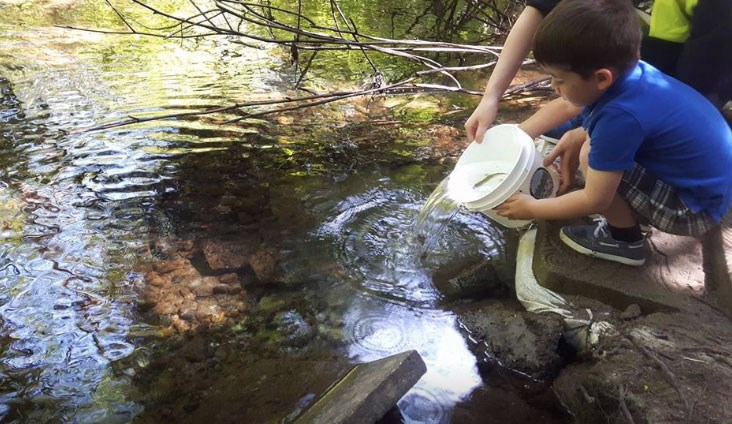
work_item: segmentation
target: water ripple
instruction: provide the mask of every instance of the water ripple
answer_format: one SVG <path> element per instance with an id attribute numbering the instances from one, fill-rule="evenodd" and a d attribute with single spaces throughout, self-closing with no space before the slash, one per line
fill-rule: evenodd
<path id="1" fill-rule="evenodd" d="M 351 283 L 357 285 L 362 291 L 394 302 L 423 307 L 432 307 L 441 296 L 432 285 L 431 276 L 435 268 L 477 251 L 491 257 L 502 253 L 501 233 L 476 214 L 458 214 L 439 228 L 441 233 L 431 235 L 429 251 L 425 254 L 423 240 L 415 229 L 416 221 L 426 198 L 418 191 L 381 186 L 349 197 L 335 205 L 331 218 L 325 221 L 318 231 L 318 236 L 333 239 L 335 252 L 341 265 L 351 276 Z"/>
<path id="2" fill-rule="evenodd" d="M 389 315 L 369 315 L 360 317 L 355 321 L 348 324 L 347 331 L 351 348 L 371 355 L 386 356 L 395 352 L 400 352 L 404 350 L 406 346 L 411 345 L 409 338 L 409 333 L 403 322 L 390 319 Z"/>

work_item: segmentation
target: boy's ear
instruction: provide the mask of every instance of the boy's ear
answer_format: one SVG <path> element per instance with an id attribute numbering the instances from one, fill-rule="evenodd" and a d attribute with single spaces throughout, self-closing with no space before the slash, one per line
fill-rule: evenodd
<path id="1" fill-rule="evenodd" d="M 594 76 L 597 86 L 597 88 L 604 91 L 612 85 L 614 81 L 614 73 L 610 69 L 602 68 L 594 72 Z"/>

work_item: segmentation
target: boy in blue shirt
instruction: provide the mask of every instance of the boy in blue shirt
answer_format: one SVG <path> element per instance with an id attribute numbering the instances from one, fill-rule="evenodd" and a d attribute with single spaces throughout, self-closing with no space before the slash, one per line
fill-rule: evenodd
<path id="1" fill-rule="evenodd" d="M 545 160 L 547 166 L 560 157 L 560 196 L 548 199 L 536 199 L 528 195 L 515 195 L 496 208 L 499 215 L 514 219 L 568 219 L 598 213 L 607 218 L 596 225 L 564 226 L 559 236 L 568 246 L 581 253 L 631 265 L 643 265 L 646 257 L 646 243 L 638 223 L 639 218 L 666 232 L 683 235 L 701 235 L 717 224 L 732 206 L 732 132 L 719 111 L 698 92 L 639 60 L 640 32 L 632 4 L 626 0 L 563 0 L 544 20 L 537 31 L 534 42 L 534 57 L 552 77 L 552 86 L 566 101 L 556 100 L 548 104 L 519 126 L 533 138 L 575 116 L 578 106 L 582 108 L 582 127 L 567 132 Z M 578 166 L 585 180 L 584 188 L 570 192 Z"/>

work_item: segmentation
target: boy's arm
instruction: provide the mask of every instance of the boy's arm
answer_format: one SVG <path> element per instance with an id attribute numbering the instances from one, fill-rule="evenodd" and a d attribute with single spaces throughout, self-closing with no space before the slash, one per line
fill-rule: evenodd
<path id="1" fill-rule="evenodd" d="M 556 127 L 579 114 L 583 109 L 574 106 L 566 100 L 560 97 L 551 101 L 540 109 L 518 126 L 533 138 L 535 138 Z"/>
<path id="2" fill-rule="evenodd" d="M 558 220 L 575 218 L 606 211 L 616 195 L 618 187 L 623 175 L 623 171 L 611 172 L 588 169 L 584 188 L 555 198 L 536 199 L 526 194 L 514 195 L 496 208 L 498 215 L 513 219 L 535 219 Z"/>
<path id="3" fill-rule="evenodd" d="M 585 187 L 558 197 L 538 200 L 532 208 L 536 219 L 547 219 L 554 220 L 575 218 L 597 213 L 602 213 L 607 209 L 615 196 L 623 175 L 623 171 L 600 171 L 589 168 L 585 180 Z"/>

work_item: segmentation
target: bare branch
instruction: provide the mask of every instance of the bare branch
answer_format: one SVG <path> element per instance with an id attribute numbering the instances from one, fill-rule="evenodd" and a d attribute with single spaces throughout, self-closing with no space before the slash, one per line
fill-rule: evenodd
<path id="1" fill-rule="evenodd" d="M 115 13 L 129 29 L 130 31 L 134 33 L 135 32 L 134 28 L 130 25 L 122 14 L 111 4 L 109 0 L 105 0 L 105 2 Z"/>
<path id="2" fill-rule="evenodd" d="M 464 89 L 456 75 L 460 72 L 483 70 L 494 67 L 502 47 L 412 39 L 387 38 L 361 32 L 352 18 L 347 16 L 336 0 L 330 0 L 332 23 L 319 23 L 304 14 L 301 0 L 289 10 L 273 6 L 268 2 L 250 2 L 239 0 L 213 0 L 213 6 L 203 7 L 199 0 L 187 0 L 196 11 L 187 16 L 178 16 L 155 7 L 142 0 L 130 1 L 169 23 L 155 28 L 144 26 L 114 7 L 109 0 L 105 0 L 127 27 L 127 31 L 114 31 L 68 27 L 64 28 L 109 34 L 141 35 L 162 38 L 194 39 L 215 36 L 225 36 L 233 43 L 255 48 L 262 48 L 245 40 L 288 47 L 298 76 L 293 88 L 312 93 L 301 86 L 320 51 L 360 52 L 373 71 L 371 86 L 358 90 L 340 91 L 260 101 L 253 101 L 189 112 L 140 117 L 132 116 L 113 122 L 79 130 L 77 132 L 93 131 L 156 120 L 168 120 L 222 113 L 236 112 L 242 115 L 227 122 L 235 122 L 252 117 L 301 109 L 361 96 L 446 92 L 461 93 L 479 96 L 482 92 Z M 455 0 L 447 0 L 439 5 L 439 14 L 435 15 L 437 34 L 450 35 L 473 19 L 498 29 L 510 22 L 512 2 L 498 4 L 492 1 L 468 0 L 465 4 Z M 379 69 L 375 60 L 380 54 L 414 63 L 423 69 L 414 70 L 397 82 L 389 82 Z M 547 79 L 539 79 L 508 89 L 506 96 L 541 85 Z M 479 57 L 490 56 L 490 61 L 463 65 L 463 58 L 472 55 Z M 459 54 L 461 59 L 459 66 L 446 63 Z M 306 61 L 300 54 L 304 51 L 311 52 Z M 258 32 L 249 29 L 253 27 L 259 28 Z"/>

